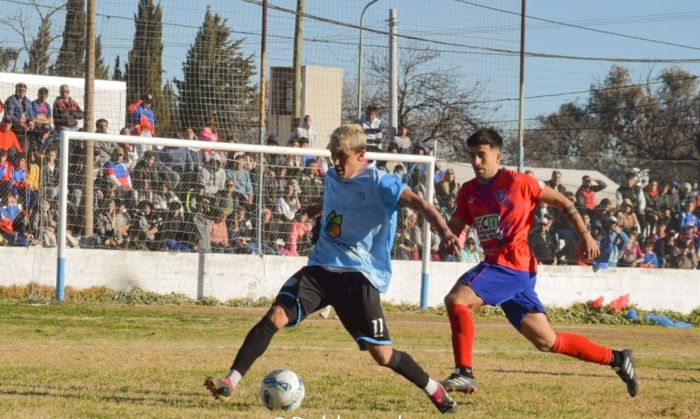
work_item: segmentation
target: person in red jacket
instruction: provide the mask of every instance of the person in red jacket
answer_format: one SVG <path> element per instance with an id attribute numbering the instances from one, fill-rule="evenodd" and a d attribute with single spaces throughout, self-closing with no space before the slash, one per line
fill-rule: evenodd
<path id="1" fill-rule="evenodd" d="M 5 115 L 0 123 L 0 150 L 6 150 L 11 157 L 18 152 L 23 152 L 23 149 L 19 142 L 16 134 L 12 130 L 12 120 L 9 115 Z"/>
<path id="2" fill-rule="evenodd" d="M 590 212 L 597 206 L 596 197 L 596 193 L 607 188 L 607 184 L 603 181 L 599 179 L 594 179 L 588 175 L 584 175 L 582 178 L 582 184 L 578 189 L 575 195 L 576 197 L 576 205 L 581 212 L 590 214 Z M 592 185 L 594 181 L 597 185 Z"/>

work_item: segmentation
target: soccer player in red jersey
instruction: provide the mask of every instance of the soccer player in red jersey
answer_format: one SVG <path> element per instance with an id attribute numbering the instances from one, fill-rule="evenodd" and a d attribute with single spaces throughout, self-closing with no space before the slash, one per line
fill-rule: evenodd
<path id="1" fill-rule="evenodd" d="M 452 331 L 452 341 L 456 369 L 442 384 L 449 391 L 475 392 L 477 385 L 472 369 L 472 351 L 475 329 L 471 311 L 485 305 L 500 306 L 513 326 L 540 351 L 559 353 L 590 362 L 611 366 L 626 384 L 629 394 L 634 398 L 639 388 L 632 349 L 614 350 L 596 343 L 581 335 L 554 331 L 545 314 L 545 310 L 535 291 L 537 261 L 528 246 L 528 235 L 533 224 L 535 210 L 541 201 L 562 211 L 578 232 L 582 240 L 577 249 L 585 259 L 595 259 L 600 253 L 597 243 L 586 228 L 580 215 L 574 206 L 565 196 L 532 177 L 500 166 L 503 140 L 495 130 L 481 128 L 467 139 L 468 154 L 476 177 L 462 186 L 457 197 L 457 207 L 448 225 L 456 236 L 468 225 L 474 226 L 484 250 L 485 260 L 459 278 L 445 299 Z"/>

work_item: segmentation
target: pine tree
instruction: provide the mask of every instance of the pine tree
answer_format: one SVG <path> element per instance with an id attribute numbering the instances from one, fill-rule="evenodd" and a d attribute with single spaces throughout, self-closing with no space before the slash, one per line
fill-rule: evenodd
<path id="1" fill-rule="evenodd" d="M 207 9 L 204 20 L 188 53 L 183 68 L 183 80 L 174 80 L 179 92 L 180 120 L 183 127 L 201 128 L 211 116 L 217 115 L 217 123 L 220 135 L 227 139 L 231 138 L 241 142 L 248 142 L 256 116 L 254 110 L 254 100 L 256 96 L 256 87 L 249 82 L 255 71 L 252 56 L 244 57 L 241 51 L 242 40 L 233 41 L 229 39 L 232 30 L 227 26 L 227 21 L 217 14 L 213 14 Z"/>
<path id="2" fill-rule="evenodd" d="M 118 54 L 115 58 L 114 68 L 112 76 L 112 80 L 119 81 L 120 81 L 124 80 L 124 76 L 121 70 L 120 65 L 120 57 Z"/>
<path id="3" fill-rule="evenodd" d="M 169 105 L 163 102 L 162 79 L 162 55 L 163 51 L 162 34 L 162 9 L 159 3 L 155 5 L 154 0 L 140 0 L 137 13 L 135 17 L 135 29 L 133 45 L 128 55 L 128 62 L 125 68 L 125 79 L 127 83 L 127 99 L 130 104 L 148 93 L 154 97 L 154 111 L 156 115 L 157 129 L 159 134 L 161 129 L 170 125 L 168 119 L 170 111 L 164 108 Z"/>
<path id="4" fill-rule="evenodd" d="M 95 43 L 95 79 L 105 80 L 109 80 L 109 70 L 108 66 L 104 62 L 102 51 L 102 47 L 101 36 L 97 36 Z"/>
<path id="5" fill-rule="evenodd" d="M 28 63 L 25 64 L 23 69 L 25 73 L 32 74 L 48 74 L 50 57 L 49 48 L 51 40 L 50 29 L 51 25 L 50 20 L 48 17 L 42 18 L 37 35 L 32 42 L 28 51 L 29 59 Z"/>
<path id="6" fill-rule="evenodd" d="M 59 51 L 57 59 L 53 69 L 53 74 L 57 76 L 74 77 L 83 77 L 85 68 L 85 43 L 86 23 L 85 4 L 85 0 L 68 0 L 66 4 L 66 17 L 63 35 L 63 41 Z"/>
<path id="7" fill-rule="evenodd" d="M 162 36 L 162 10 L 160 4 L 156 5 L 153 0 L 140 0 L 137 13 L 135 17 L 135 31 L 132 49 L 129 51 L 125 77 L 127 84 L 127 102 L 132 102 L 147 94 L 153 95 L 155 100 L 161 88 L 162 78 L 162 53 L 163 49 Z M 156 110 L 159 104 L 156 100 L 155 106 Z"/>

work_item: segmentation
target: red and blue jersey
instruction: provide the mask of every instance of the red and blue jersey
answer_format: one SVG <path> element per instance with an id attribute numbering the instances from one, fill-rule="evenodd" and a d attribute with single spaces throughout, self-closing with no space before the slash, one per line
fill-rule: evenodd
<path id="1" fill-rule="evenodd" d="M 480 183 L 475 178 L 463 184 L 457 196 L 457 205 L 454 214 L 476 229 L 482 247 L 484 251 L 486 261 L 520 271 L 536 272 L 537 262 L 528 245 L 528 236 L 534 221 L 534 213 L 538 205 L 538 199 L 542 192 L 544 184 L 533 177 L 503 167 L 488 183 Z"/>
<path id="2" fill-rule="evenodd" d="M 113 161 L 109 161 L 104 165 L 103 172 L 105 177 L 115 177 L 121 186 L 119 187 L 122 189 L 131 190 L 131 182 L 129 173 L 127 167 L 122 163 L 117 163 Z"/>

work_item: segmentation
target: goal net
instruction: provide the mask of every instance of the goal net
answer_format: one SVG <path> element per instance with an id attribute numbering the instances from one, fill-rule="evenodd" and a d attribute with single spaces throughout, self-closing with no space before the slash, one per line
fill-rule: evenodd
<path id="1" fill-rule="evenodd" d="M 259 146 L 247 144 L 111 135 L 64 131 L 59 151 L 52 146 L 47 150 L 44 166 L 51 169 L 55 182 L 46 177 L 42 189 L 41 216 L 46 217 L 39 227 L 58 223 L 59 277 L 65 265 L 65 246 L 147 252 L 187 252 L 305 256 L 311 251 L 315 221 L 307 216 L 304 208 L 322 201 L 324 180 L 330 164 L 328 150 L 302 147 Z M 388 153 L 367 153 L 367 158 L 404 180 L 414 191 L 432 200 L 435 161 L 432 156 Z M 409 211 L 401 211 L 399 237 L 393 249 L 393 257 L 400 259 L 428 259 L 431 243 L 429 227 Z M 91 143 L 94 160 L 93 168 L 85 166 Z"/>

